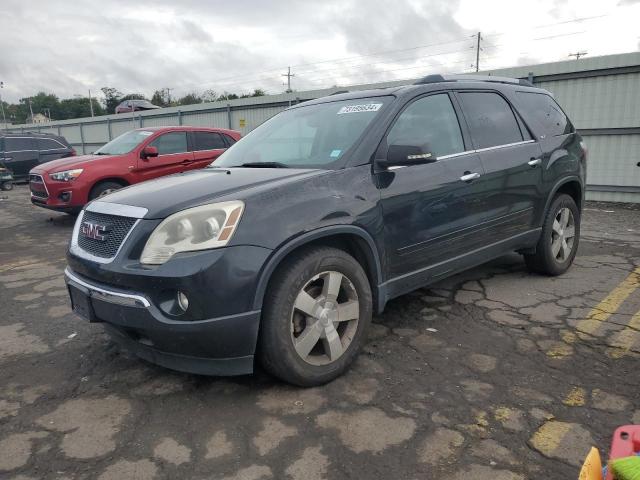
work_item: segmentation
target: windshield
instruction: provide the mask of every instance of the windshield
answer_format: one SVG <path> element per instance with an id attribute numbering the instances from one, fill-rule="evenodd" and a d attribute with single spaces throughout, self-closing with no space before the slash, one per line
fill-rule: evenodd
<path id="1" fill-rule="evenodd" d="M 97 155 L 116 155 L 128 153 L 137 147 L 140 143 L 154 133 L 150 131 L 138 130 L 134 130 L 123 134 L 106 144 L 93 153 Z"/>
<path id="2" fill-rule="evenodd" d="M 311 105 L 284 111 L 258 127 L 227 150 L 212 166 L 223 167 L 252 166 L 333 169 L 355 143 L 378 114 L 383 105 L 391 101 L 391 97 L 362 98 Z"/>

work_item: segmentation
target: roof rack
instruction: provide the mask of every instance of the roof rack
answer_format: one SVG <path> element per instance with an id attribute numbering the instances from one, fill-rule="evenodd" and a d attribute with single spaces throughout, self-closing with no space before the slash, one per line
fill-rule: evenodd
<path id="1" fill-rule="evenodd" d="M 528 86 L 533 87 L 534 85 L 526 79 L 521 79 L 487 75 L 450 75 L 432 74 L 424 77 L 414 82 L 414 85 L 418 85 L 445 82 L 472 81 L 479 82 L 487 82 Z"/>
<path id="2" fill-rule="evenodd" d="M 349 90 L 345 90 L 347 89 L 343 90 L 339 90 L 330 94 L 329 96 L 337 95 L 340 94 L 349 93 Z"/>

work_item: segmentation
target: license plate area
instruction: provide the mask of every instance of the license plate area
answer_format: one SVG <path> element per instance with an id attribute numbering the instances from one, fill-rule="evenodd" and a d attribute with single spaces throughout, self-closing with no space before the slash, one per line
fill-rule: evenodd
<path id="1" fill-rule="evenodd" d="M 80 317 L 91 322 L 100 322 L 100 320 L 96 317 L 91 300 L 91 295 L 89 290 L 82 287 L 77 287 L 71 284 L 68 284 L 68 288 L 73 312 Z"/>

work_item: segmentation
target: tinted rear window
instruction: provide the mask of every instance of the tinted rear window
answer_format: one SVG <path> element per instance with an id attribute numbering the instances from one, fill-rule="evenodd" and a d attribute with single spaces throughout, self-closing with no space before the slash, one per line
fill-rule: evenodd
<path id="1" fill-rule="evenodd" d="M 193 132 L 194 144 L 194 150 L 197 151 L 205 150 L 222 149 L 226 148 L 226 145 L 221 135 L 217 133 L 213 132 Z"/>
<path id="2" fill-rule="evenodd" d="M 567 117 L 559 106 L 551 96 L 543 93 L 523 92 L 517 92 L 517 98 L 525 111 L 522 113 L 527 113 L 533 116 L 542 126 L 545 134 L 554 136 L 567 134 L 573 132 L 573 126 Z"/>
<path id="3" fill-rule="evenodd" d="M 55 150 L 66 149 L 66 147 L 59 142 L 53 139 L 43 138 L 38 138 L 37 140 L 38 150 Z"/>
<path id="4" fill-rule="evenodd" d="M 523 141 L 523 137 L 514 114 L 509 104 L 500 95 L 490 92 L 462 92 L 460 96 L 463 106 L 464 114 L 467 119 L 475 147 L 479 149 L 509 144 Z"/>

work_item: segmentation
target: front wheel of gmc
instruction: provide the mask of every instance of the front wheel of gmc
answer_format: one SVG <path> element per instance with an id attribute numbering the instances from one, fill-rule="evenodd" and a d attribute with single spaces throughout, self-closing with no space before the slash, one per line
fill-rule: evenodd
<path id="1" fill-rule="evenodd" d="M 544 221 L 541 235 L 536 247 L 536 254 L 524 254 L 525 261 L 529 269 L 537 273 L 554 276 L 562 274 L 571 266 L 577 251 L 580 233 L 580 212 L 573 198 L 566 194 L 559 194 L 554 198 Z"/>
<path id="2" fill-rule="evenodd" d="M 366 338 L 366 333 L 372 317 L 372 295 L 368 278 L 361 265 L 350 255 L 339 249 L 324 247 L 301 250 L 284 261 L 271 280 L 265 296 L 259 346 L 261 360 L 265 369 L 277 377 L 292 384 L 307 387 L 324 384 L 338 377 L 349 368 Z"/>

